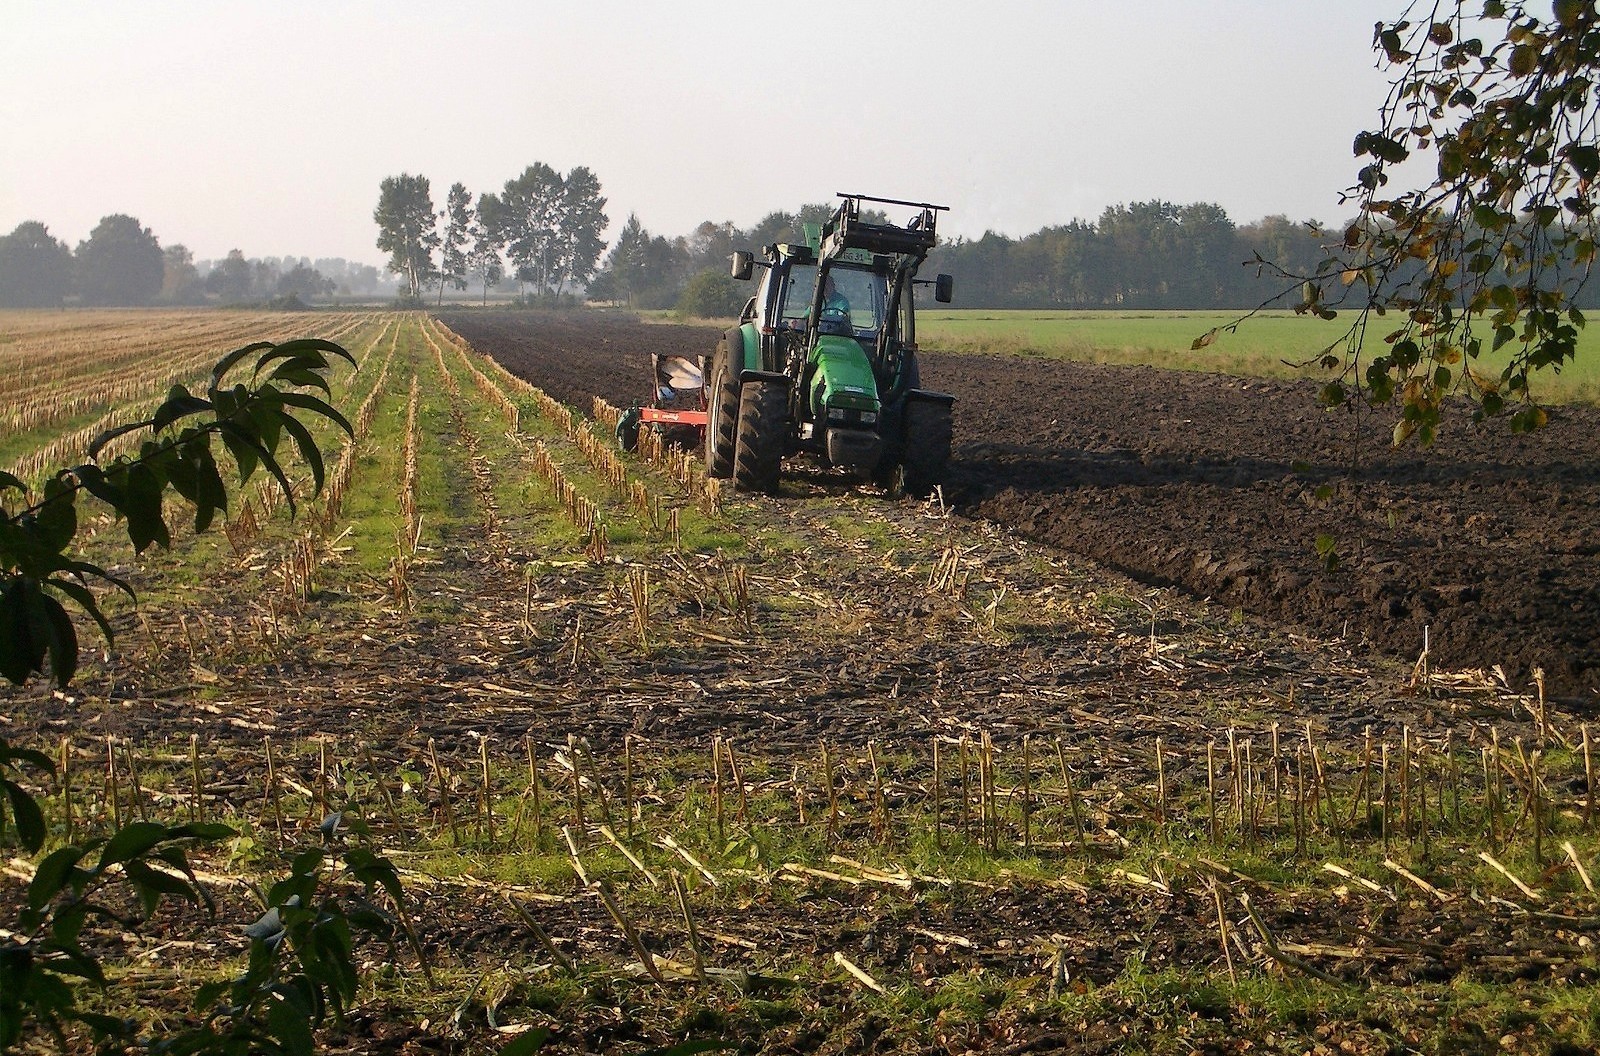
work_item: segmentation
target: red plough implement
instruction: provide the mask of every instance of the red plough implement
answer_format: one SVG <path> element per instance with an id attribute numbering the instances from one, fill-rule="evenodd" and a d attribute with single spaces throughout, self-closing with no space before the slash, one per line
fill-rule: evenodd
<path id="1" fill-rule="evenodd" d="M 652 370 L 655 381 L 651 402 L 646 406 L 630 408 L 622 414 L 617 427 L 618 444 L 627 451 L 636 448 L 640 429 L 648 426 L 660 433 L 664 441 L 691 448 L 703 445 L 707 418 L 707 394 L 705 389 L 703 365 L 700 360 L 684 356 L 652 354 Z"/>

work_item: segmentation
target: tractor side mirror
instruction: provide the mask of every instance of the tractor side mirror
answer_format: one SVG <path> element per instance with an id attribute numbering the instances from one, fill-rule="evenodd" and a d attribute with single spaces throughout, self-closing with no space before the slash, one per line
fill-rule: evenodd
<path id="1" fill-rule="evenodd" d="M 937 274 L 935 281 L 935 300 L 940 303 L 951 303 L 953 296 L 953 277 L 948 274 Z"/>
<path id="2" fill-rule="evenodd" d="M 742 281 L 749 280 L 753 273 L 753 257 L 748 251 L 735 251 L 732 256 L 732 262 L 731 273 L 733 278 Z"/>

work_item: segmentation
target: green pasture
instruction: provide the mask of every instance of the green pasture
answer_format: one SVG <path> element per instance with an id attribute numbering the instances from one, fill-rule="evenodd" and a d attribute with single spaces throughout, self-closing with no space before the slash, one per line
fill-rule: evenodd
<path id="1" fill-rule="evenodd" d="M 919 311 L 917 319 L 919 343 L 926 349 L 955 353 L 1023 356 L 1284 378 L 1321 377 L 1325 373 L 1315 366 L 1305 367 L 1331 345 L 1343 342 L 1353 318 L 1346 312 L 1333 320 L 1322 320 L 1285 311 L 1262 312 L 1239 323 L 1241 313 L 1220 311 L 1057 311 L 972 309 Z M 1581 335 L 1577 359 L 1559 374 L 1549 373 L 1536 383 L 1535 394 L 1550 403 L 1600 403 L 1600 330 Z M 1391 329 L 1386 319 L 1373 318 L 1364 344 L 1368 350 L 1381 349 L 1383 336 Z M 1239 322 L 1234 333 L 1219 333 L 1212 346 L 1191 351 L 1192 341 L 1214 328 L 1223 328 Z M 1507 360 L 1485 356 L 1479 370 L 1496 374 Z"/>

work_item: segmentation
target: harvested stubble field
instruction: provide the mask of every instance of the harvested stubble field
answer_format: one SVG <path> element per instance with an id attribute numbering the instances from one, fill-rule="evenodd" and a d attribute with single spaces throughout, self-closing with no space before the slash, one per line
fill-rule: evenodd
<path id="1" fill-rule="evenodd" d="M 361 430 L 344 486 L 288 523 L 256 492 L 228 530 L 138 562 L 101 541 L 143 592 L 141 609 L 119 614 L 117 651 L 65 695 L 39 685 L 5 694 L 4 736 L 66 753 L 71 793 L 50 789 L 56 825 L 89 829 L 138 812 L 226 819 L 243 835 L 204 866 L 217 885 L 224 927 L 169 913 L 149 936 L 107 935 L 119 988 L 157 1015 L 181 1015 L 185 986 L 235 966 L 250 903 L 237 881 L 262 875 L 331 809 L 359 810 L 403 870 L 430 981 L 412 952 L 365 951 L 373 968 L 361 1007 L 327 1042 L 352 1051 L 485 1051 L 529 1024 L 554 1028 L 550 1051 L 640 1051 L 688 1037 L 724 1038 L 748 1052 L 1496 1051 L 1583 1051 L 1598 1038 L 1591 735 L 1580 714 L 1491 677 L 1393 658 L 1350 634 L 1316 636 L 1134 580 L 997 527 L 801 470 L 775 501 L 721 493 L 671 451 L 619 460 L 605 442 L 608 410 L 645 391 L 649 349 L 708 347 L 713 333 L 572 317 L 462 313 L 441 326 L 421 316 L 372 316 L 343 338 L 363 363 L 335 389 Z M 932 356 L 925 373 L 963 398 L 957 489 L 982 514 L 1044 479 L 1021 450 L 1051 434 L 1022 407 L 1009 435 L 984 432 L 986 365 Z M 1161 546 L 1145 514 L 1118 515 L 1131 545 Z M 1 891 L 14 906 L 30 864 L 13 859 Z M 1030 383 L 1047 392 L 1079 376 L 1044 373 Z M 983 492 L 980 468 L 991 461 L 1001 488 Z"/>

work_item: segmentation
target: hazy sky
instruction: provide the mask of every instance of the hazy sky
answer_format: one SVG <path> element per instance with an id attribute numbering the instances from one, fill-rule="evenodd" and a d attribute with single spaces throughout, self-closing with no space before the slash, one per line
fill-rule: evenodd
<path id="1" fill-rule="evenodd" d="M 382 262 L 371 217 L 381 179 L 407 171 L 429 176 L 439 208 L 452 181 L 492 191 L 536 160 L 563 170 L 586 164 L 601 178 L 614 231 L 631 210 L 656 234 L 685 234 L 705 218 L 750 226 L 765 213 L 850 191 L 950 205 L 942 232 L 976 237 L 989 228 L 1015 236 L 1134 200 L 1216 201 L 1239 223 L 1273 213 L 1335 222 L 1347 215 L 1336 195 L 1353 180 L 1352 137 L 1372 119 L 1384 85 L 1369 48 L 1373 22 L 1397 15 L 1402 0 L 1098 0 L 918 0 L 914 2 L 659 2 L 383 3 L 79 2 L 0 0 L 0 234 L 31 218 L 73 246 L 107 213 L 132 213 L 168 244 L 183 242 L 199 257 L 305 255 Z"/>

